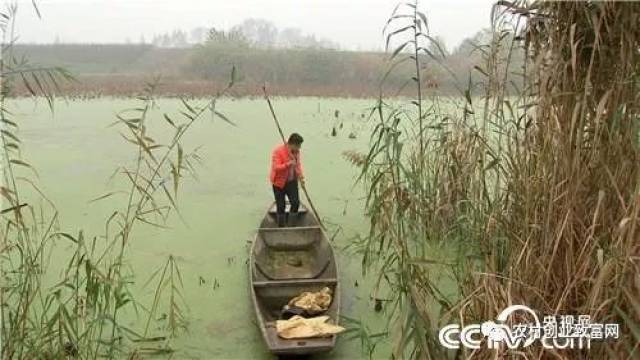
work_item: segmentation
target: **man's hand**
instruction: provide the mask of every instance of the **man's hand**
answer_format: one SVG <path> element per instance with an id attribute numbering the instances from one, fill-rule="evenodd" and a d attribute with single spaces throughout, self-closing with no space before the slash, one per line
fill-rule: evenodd
<path id="1" fill-rule="evenodd" d="M 299 181 L 303 187 L 305 184 L 305 179 L 306 178 L 303 177 L 299 178 Z"/>
<path id="2" fill-rule="evenodd" d="M 296 161 L 295 159 L 291 159 L 287 164 L 289 166 L 294 166 L 296 165 Z"/>

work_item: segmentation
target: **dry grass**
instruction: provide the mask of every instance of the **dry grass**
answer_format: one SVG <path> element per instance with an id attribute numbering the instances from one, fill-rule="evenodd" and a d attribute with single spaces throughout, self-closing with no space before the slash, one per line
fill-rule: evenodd
<path id="1" fill-rule="evenodd" d="M 504 197 L 498 218 L 498 230 L 509 240 L 508 261 L 501 273 L 505 280 L 492 276 L 480 277 L 467 287 L 469 305 L 475 310 L 474 316 L 489 318 L 507 305 L 524 303 L 545 314 L 589 314 L 594 321 L 620 323 L 623 339 L 598 344 L 589 352 L 545 352 L 543 356 L 630 358 L 638 356 L 637 344 L 640 339 L 629 331 L 640 324 L 640 308 L 636 308 L 640 293 L 638 277 L 640 249 L 639 211 L 640 207 L 640 156 L 638 144 L 638 82 L 640 34 L 640 5 L 630 3 L 581 3 L 537 3 L 530 6 L 534 12 L 527 14 L 529 26 L 525 32 L 530 61 L 529 91 L 535 104 L 525 118 L 529 126 L 524 129 L 522 138 L 509 138 L 505 152 Z M 487 270 L 493 273 L 500 268 L 493 255 L 486 258 Z M 542 349 L 529 349 L 529 355 L 543 355 Z"/>
<path id="2" fill-rule="evenodd" d="M 638 78 L 640 38 L 640 5 L 636 3 L 540 2 L 528 4 L 501 2 L 495 10 L 494 40 L 480 49 L 486 61 L 477 70 L 485 75 L 483 104 L 473 104 L 468 92 L 459 112 L 445 113 L 437 106 L 438 98 L 430 98 L 430 109 L 420 100 L 419 81 L 416 101 L 404 107 L 393 107 L 380 100 L 374 114 L 379 123 L 373 135 L 371 149 L 361 169 L 369 189 L 368 212 L 371 218 L 371 233 L 363 248 L 366 265 L 378 264 L 380 277 L 396 300 L 390 313 L 395 322 L 395 358 L 417 358 L 523 356 L 527 358 L 638 358 L 640 337 L 640 280 L 638 276 L 640 253 L 640 171 Z M 591 350 L 554 350 L 535 345 L 517 351 L 480 349 L 446 352 L 437 340 L 438 327 L 454 322 L 468 324 L 494 319 L 498 313 L 511 304 L 526 304 L 541 315 L 588 314 L 594 323 L 620 323 L 621 339 L 603 342 L 593 341 Z M 428 257 L 435 243 L 459 246 L 457 261 L 448 273 L 458 281 L 459 293 L 455 300 L 439 291 L 444 268 Z M 509 72 L 509 60 L 522 51 L 528 60 L 518 76 Z M 406 20 L 421 32 L 419 16 Z M 509 97 L 509 87 L 519 88 L 519 97 Z M 422 132 L 423 122 L 434 125 Z M 516 42 L 504 42 L 512 33 Z M 415 111 L 416 104 L 422 104 L 423 110 Z"/>
<path id="3" fill-rule="evenodd" d="M 136 97 L 144 91 L 144 83 L 150 81 L 152 76 L 134 74 L 118 75 L 77 75 L 77 81 L 61 85 L 56 95 L 65 97 L 69 99 L 89 99 L 105 97 Z M 271 84 L 270 89 L 273 96 L 306 96 L 360 98 L 371 98 L 378 96 L 378 91 L 373 83 L 364 83 L 348 82 L 332 84 L 315 84 L 279 81 L 281 82 Z M 188 79 L 183 77 L 167 75 L 161 78 L 161 82 L 156 90 L 158 97 L 181 97 L 204 98 L 209 97 L 226 87 L 226 82 L 215 80 L 206 80 Z M 233 88 L 235 89 L 229 95 L 239 97 L 262 97 L 262 87 L 265 82 L 255 81 L 244 81 Z M 30 91 L 21 84 L 16 84 L 12 95 L 17 97 L 30 96 Z M 402 93 L 399 95 L 410 95 Z"/>

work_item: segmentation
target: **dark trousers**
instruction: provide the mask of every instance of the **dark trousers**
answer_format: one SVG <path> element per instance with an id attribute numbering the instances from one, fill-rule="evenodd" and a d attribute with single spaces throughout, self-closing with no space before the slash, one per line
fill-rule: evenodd
<path id="1" fill-rule="evenodd" d="M 291 206 L 290 209 L 290 213 L 296 214 L 298 211 L 300 203 L 299 198 L 298 184 L 297 180 L 293 180 L 287 182 L 283 188 L 279 188 L 273 185 L 273 190 L 276 203 L 278 226 L 284 226 L 285 222 L 285 211 L 286 205 L 285 196 L 287 197 Z"/>

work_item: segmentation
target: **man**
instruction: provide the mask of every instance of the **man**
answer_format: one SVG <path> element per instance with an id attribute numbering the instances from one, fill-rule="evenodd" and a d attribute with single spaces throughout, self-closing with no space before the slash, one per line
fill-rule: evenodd
<path id="1" fill-rule="evenodd" d="M 300 158 L 300 149 L 304 139 L 298 133 L 292 133 L 286 144 L 279 145 L 272 151 L 270 178 L 272 185 L 277 208 L 277 222 L 279 227 L 284 227 L 286 222 L 285 207 L 285 195 L 288 199 L 290 204 L 290 215 L 293 217 L 297 216 L 300 203 L 299 198 L 298 185 L 298 181 L 304 184 L 304 178 Z"/>

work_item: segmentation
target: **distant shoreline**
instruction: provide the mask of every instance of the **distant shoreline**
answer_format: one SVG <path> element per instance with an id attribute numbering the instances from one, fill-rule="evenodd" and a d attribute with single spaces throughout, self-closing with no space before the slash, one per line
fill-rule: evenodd
<path id="1" fill-rule="evenodd" d="M 238 97 L 262 95 L 261 87 L 266 81 L 273 96 L 315 96 L 322 97 L 377 98 L 380 94 L 380 84 L 384 83 L 383 91 L 387 97 L 410 95 L 415 89 L 410 61 L 397 64 L 402 54 L 392 60 L 391 53 L 342 51 L 319 48 L 293 49 L 261 48 L 232 44 L 216 44 L 186 48 L 165 48 L 146 45 L 68 44 L 35 45 L 31 44 L 17 44 L 13 49 L 14 56 L 19 59 L 25 57 L 31 64 L 44 67 L 62 67 L 76 77 L 76 82 L 60 84 L 59 94 L 72 97 L 99 97 L 110 96 L 127 97 L 139 95 L 146 84 L 160 74 L 162 85 L 157 88 L 158 95 L 172 97 L 184 96 L 193 97 L 211 96 L 228 84 L 232 67 L 237 68 L 237 81 L 231 94 Z M 462 95 L 459 89 L 468 87 L 470 77 L 474 85 L 482 74 L 472 69 L 478 58 L 478 53 L 466 54 L 466 49 L 436 61 L 426 55 L 423 62 L 422 89 L 440 95 Z M 17 96 L 29 95 L 29 91 L 16 80 L 13 94 Z"/>
<path id="2" fill-rule="evenodd" d="M 118 97 L 123 98 L 136 97 L 142 93 L 146 84 L 154 81 L 154 77 L 135 74 L 127 75 L 120 74 L 114 75 L 102 74 L 98 75 L 84 75 L 76 76 L 76 81 L 59 85 L 60 88 L 56 95 L 74 98 L 87 98 Z M 271 96 L 296 97 L 344 98 L 377 98 L 381 92 L 379 87 L 366 86 L 362 84 L 330 85 L 277 84 L 267 83 Z M 213 96 L 228 84 L 218 81 L 181 79 L 175 76 L 160 77 L 155 94 L 162 97 L 176 97 L 205 98 Z M 238 82 L 229 93 L 229 97 L 261 97 L 263 84 L 254 82 Z M 31 96 L 27 88 L 18 83 L 14 87 L 11 97 L 17 98 Z M 393 89 L 385 89 L 386 97 L 400 97 L 411 94 L 407 91 L 398 93 Z M 434 88 L 433 93 L 438 93 Z"/>

